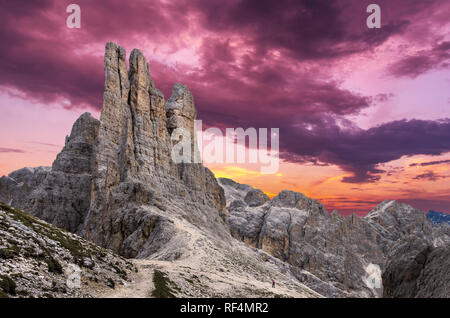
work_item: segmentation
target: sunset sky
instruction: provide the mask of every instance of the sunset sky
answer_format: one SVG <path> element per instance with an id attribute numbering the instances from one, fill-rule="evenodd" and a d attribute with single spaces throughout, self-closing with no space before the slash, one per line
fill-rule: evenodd
<path id="1" fill-rule="evenodd" d="M 138 47 L 149 60 L 151 76 L 166 98 L 170 97 L 172 85 L 177 81 L 186 84 L 193 94 L 200 119 L 205 127 L 280 128 L 280 170 L 273 174 L 261 174 L 258 165 L 209 164 L 216 176 L 227 177 L 259 188 L 272 196 L 284 189 L 298 191 L 321 201 L 328 210 L 338 209 L 342 214 L 367 212 L 382 200 L 393 199 L 408 203 L 424 211 L 431 209 L 450 213 L 450 0 L 344 1 L 312 0 L 273 1 L 259 0 L 238 0 L 72 1 L 41 0 L 37 1 L 0 1 L 0 40 L 0 176 L 25 166 L 51 165 L 74 121 L 86 110 L 98 118 L 101 110 L 104 78 L 103 55 L 106 41 L 115 41 L 129 52 Z M 66 8 L 71 2 L 81 6 L 81 29 L 68 29 Z M 381 6 L 381 29 L 368 29 L 366 8 L 371 2 Z"/>

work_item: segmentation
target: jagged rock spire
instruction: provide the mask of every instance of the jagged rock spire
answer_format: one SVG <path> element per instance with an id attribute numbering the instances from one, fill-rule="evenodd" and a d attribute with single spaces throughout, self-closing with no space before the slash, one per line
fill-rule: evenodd
<path id="1" fill-rule="evenodd" d="M 183 218 L 215 235 L 229 238 L 229 234 L 221 217 L 225 208 L 225 197 L 212 172 L 200 164 L 175 164 L 171 159 L 172 146 L 164 96 L 156 87 L 150 76 L 149 64 L 139 50 L 133 50 L 130 55 L 129 71 L 127 67 L 125 50 L 117 44 L 110 42 L 106 44 L 104 61 L 105 81 L 102 110 L 99 122 L 86 113 L 77 120 L 63 150 L 57 157 L 52 168 L 32 169 L 18 171 L 0 179 L 0 199 L 8 202 L 67 230 L 78 233 L 101 246 L 109 248 L 127 257 L 145 257 L 154 253 L 175 236 L 178 231 L 174 227 L 171 217 Z M 194 128 L 195 110 L 192 96 L 186 86 L 176 84 L 167 109 L 177 109 L 170 112 L 170 117 L 179 116 L 182 120 L 182 127 Z M 170 249 L 171 255 L 165 257 L 180 257 L 183 248 Z"/>
<path id="2" fill-rule="evenodd" d="M 163 95 L 156 87 L 150 76 L 150 67 L 142 52 L 136 49 L 131 52 L 129 60 L 129 72 L 126 66 L 124 49 L 112 42 L 106 44 L 105 55 L 105 90 L 92 174 L 91 207 L 85 222 L 85 235 L 99 244 L 119 250 L 124 234 L 116 232 L 111 220 L 116 218 L 124 208 L 118 206 L 118 201 L 129 200 L 138 204 L 146 204 L 159 190 L 162 196 L 173 195 L 190 196 L 192 200 L 215 207 L 221 213 L 225 205 L 223 191 L 217 184 L 212 173 L 200 164 L 177 165 L 171 159 L 172 144 L 170 134 L 174 128 L 186 128 L 194 137 L 194 123 L 196 112 L 192 95 L 186 87 L 178 83 L 174 85 L 172 97 L 166 102 Z M 193 150 L 198 151 L 193 137 L 192 139 Z"/>
<path id="3" fill-rule="evenodd" d="M 126 107 L 130 86 L 128 78 L 126 62 L 126 54 L 125 49 L 113 42 L 107 42 L 105 49 L 104 63 L 105 75 L 105 86 L 103 98 L 103 105 L 102 116 L 117 114 L 117 112 L 126 110 Z M 114 118 L 118 121 L 122 121 L 122 118 Z M 105 120 L 111 118 L 104 118 Z"/>
<path id="4" fill-rule="evenodd" d="M 52 171 L 60 171 L 68 173 L 90 173 L 93 157 L 94 147 L 98 133 L 99 125 L 99 121 L 92 117 L 90 113 L 86 112 L 79 117 L 75 122 L 72 128 L 70 136 L 66 136 L 65 145 L 63 149 L 57 156 L 52 166 Z"/>
<path id="5" fill-rule="evenodd" d="M 196 137 L 196 132 L 195 121 L 197 113 L 194 104 L 194 100 L 192 94 L 186 86 L 176 82 L 173 87 L 171 96 L 167 102 L 166 106 L 167 126 L 168 131 L 172 134 L 177 129 L 182 129 L 189 135 L 191 147 L 190 159 L 194 162 L 200 162 L 201 158 L 197 144 Z"/>
<path id="6" fill-rule="evenodd" d="M 115 43 L 107 42 L 105 49 L 104 65 L 105 73 L 105 86 L 103 98 L 103 106 L 100 118 L 100 124 L 96 155 L 96 159 L 94 165 L 94 171 L 99 179 L 105 179 L 105 195 L 107 196 L 107 189 L 119 182 L 121 178 L 121 174 L 118 153 L 123 157 L 133 157 L 132 147 L 129 144 L 131 140 L 125 140 L 131 130 L 131 115 L 128 102 L 130 87 L 126 63 L 126 54 L 124 49 Z M 123 146 L 128 145 L 128 148 Z"/>
<path id="7" fill-rule="evenodd" d="M 179 83 L 175 83 L 173 87 L 171 96 L 167 102 L 166 109 L 167 116 L 168 120 L 167 123 L 167 127 L 170 133 L 177 128 L 186 128 L 193 133 L 194 125 L 194 121 L 196 117 L 196 110 L 194 104 L 193 96 L 186 86 Z"/>
<path id="8" fill-rule="evenodd" d="M 169 134 L 166 128 L 165 101 L 161 92 L 155 88 L 154 81 L 150 78 L 149 65 L 141 51 L 135 49 L 131 52 L 130 59 L 130 68 L 129 75 L 130 87 L 129 106 L 131 111 L 133 140 L 134 148 L 136 172 L 132 175 L 139 180 L 150 181 L 156 175 L 160 176 L 166 174 L 175 176 L 175 166 L 170 161 L 170 149 Z"/>

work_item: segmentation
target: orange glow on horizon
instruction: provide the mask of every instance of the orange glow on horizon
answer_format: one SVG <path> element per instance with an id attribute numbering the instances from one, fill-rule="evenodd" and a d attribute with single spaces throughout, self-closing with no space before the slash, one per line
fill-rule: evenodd
<path id="1" fill-rule="evenodd" d="M 271 176 L 260 173 L 257 166 L 245 165 L 236 166 L 218 165 L 210 165 L 209 167 L 217 177 L 224 177 L 232 179 L 240 183 L 248 184 L 263 191 L 272 199 L 282 190 L 290 190 L 304 194 L 323 203 L 329 212 L 335 209 L 345 216 L 353 212 L 363 216 L 383 200 L 396 200 L 414 205 L 415 200 L 436 200 L 450 203 L 450 188 L 446 179 L 450 177 L 450 168 L 448 163 L 437 164 L 426 166 L 414 165 L 428 162 L 450 160 L 450 153 L 440 156 L 421 156 L 405 157 L 380 166 L 385 172 L 380 175 L 381 179 L 377 182 L 359 184 L 342 182 L 343 177 L 352 175 L 335 166 L 320 167 L 280 162 L 280 172 Z M 429 208 L 422 208 L 425 213 Z"/>

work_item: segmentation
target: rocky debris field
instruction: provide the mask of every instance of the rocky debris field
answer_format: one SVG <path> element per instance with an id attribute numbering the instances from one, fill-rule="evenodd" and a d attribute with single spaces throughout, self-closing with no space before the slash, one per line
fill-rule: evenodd
<path id="1" fill-rule="evenodd" d="M 0 203 L 0 297 L 93 297 L 103 290 L 117 288 L 129 280 L 129 276 L 137 270 L 133 263 L 107 250 L 88 242 L 73 234 L 60 229 L 21 211 Z M 79 269 L 81 275 L 76 275 Z"/>
<path id="2" fill-rule="evenodd" d="M 178 243 L 170 243 L 151 259 L 137 259 L 133 260 L 140 271 L 131 275 L 131 282 L 127 282 L 114 290 L 106 290 L 102 297 L 231 297 L 293 298 L 318 297 L 322 296 L 298 281 L 292 272 L 293 268 L 287 264 L 258 249 L 251 248 L 240 242 L 236 241 L 231 245 L 215 239 L 183 219 L 172 219 L 178 233 L 183 233 L 184 246 L 182 256 L 174 260 L 166 261 L 167 250 L 175 249 Z M 276 287 L 272 288 L 272 280 L 276 281 Z"/>

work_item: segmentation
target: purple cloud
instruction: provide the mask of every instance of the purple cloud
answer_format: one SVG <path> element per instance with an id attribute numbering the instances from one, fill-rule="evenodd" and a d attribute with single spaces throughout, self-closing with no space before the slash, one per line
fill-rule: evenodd
<path id="1" fill-rule="evenodd" d="M 421 166 L 425 166 L 436 165 L 450 163 L 450 160 L 439 160 L 437 161 L 433 161 L 421 163 L 416 163 L 410 164 L 410 167 Z"/>
<path id="2" fill-rule="evenodd" d="M 10 148 L 0 147 L 0 153 L 24 153 L 26 152 L 20 149 Z"/>
<path id="3" fill-rule="evenodd" d="M 440 179 L 443 179 L 448 177 L 446 176 L 439 175 L 431 171 L 427 171 L 427 172 L 417 175 L 412 179 L 419 180 L 436 181 Z"/>
<path id="4" fill-rule="evenodd" d="M 193 29 L 192 34 L 201 44 L 197 50 L 198 66 L 177 65 L 177 71 L 159 61 L 150 61 L 151 74 L 157 85 L 166 95 L 170 94 L 172 82 L 181 81 L 188 85 L 194 94 L 199 116 L 208 125 L 223 127 L 280 127 L 282 157 L 289 161 L 319 164 L 334 164 L 351 173 L 343 182 L 372 182 L 378 180 L 382 171 L 377 165 L 406 155 L 423 154 L 437 155 L 450 150 L 449 121 L 399 121 L 388 123 L 366 130 L 361 130 L 344 117 L 359 114 L 374 103 L 387 101 L 391 95 L 365 96 L 343 88 L 321 65 L 337 63 L 353 54 L 370 52 L 393 36 L 401 36 L 408 31 L 414 21 L 429 17 L 437 10 L 448 10 L 449 4 L 444 1 L 379 1 L 383 9 L 382 29 L 369 31 L 365 25 L 367 1 L 354 0 L 346 2 L 318 0 L 291 0 L 281 1 L 255 0 L 215 1 L 211 0 L 147 1 L 138 0 L 131 4 L 116 0 L 108 1 L 107 6 L 99 2 L 83 0 L 77 2 L 82 8 L 83 20 L 81 29 L 69 31 L 65 26 L 65 7 L 67 3 L 49 0 L 4 2 L 4 10 L 0 10 L 0 40 L 5 44 L 0 52 L 0 87 L 19 91 L 26 97 L 46 103 L 66 101 L 69 108 L 101 108 L 104 77 L 101 52 L 106 41 L 115 40 L 129 50 L 146 42 L 168 45 L 174 52 L 189 47 L 179 35 L 182 30 Z M 429 51 L 419 52 L 415 59 L 398 61 L 392 71 L 398 76 L 411 76 L 445 64 L 448 57 L 448 42 L 442 42 Z M 430 22 L 439 25 L 442 21 Z"/>
<path id="5" fill-rule="evenodd" d="M 351 183 L 373 182 L 379 180 L 382 169 L 376 168 L 378 164 L 417 154 L 430 155 L 439 155 L 450 151 L 450 119 L 436 121 L 414 120 L 400 120 L 380 125 L 367 130 L 357 129 L 343 129 L 331 121 L 316 128 L 316 130 L 299 132 L 293 129 L 289 129 L 284 131 L 284 136 L 289 135 L 283 140 L 281 149 L 287 152 L 296 154 L 297 158 L 316 159 L 322 162 L 338 165 L 344 170 L 352 173 L 352 177 L 346 177 L 341 181 Z M 280 131 L 282 137 L 283 131 Z"/>
<path id="6" fill-rule="evenodd" d="M 400 78 L 401 76 L 414 78 L 430 70 L 448 67 L 450 66 L 450 41 L 446 41 L 438 44 L 433 48 L 429 50 L 421 51 L 414 55 L 408 56 L 396 62 L 389 67 L 389 73 Z"/>

